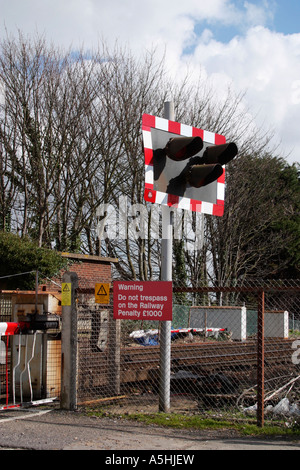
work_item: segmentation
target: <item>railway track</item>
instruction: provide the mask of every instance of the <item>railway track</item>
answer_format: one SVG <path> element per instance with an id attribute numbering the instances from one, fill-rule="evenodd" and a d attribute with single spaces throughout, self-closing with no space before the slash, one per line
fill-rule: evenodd
<path id="1" fill-rule="evenodd" d="M 257 342 L 252 340 L 245 342 L 221 342 L 207 341 L 199 343 L 173 343 L 171 347 L 171 368 L 172 372 L 180 370 L 191 370 L 197 373 L 203 372 L 214 373 L 220 371 L 234 371 L 234 373 L 247 373 L 255 368 L 257 363 Z M 160 357 L 160 346 L 138 346 L 121 348 L 120 353 L 120 383 L 147 381 L 156 381 L 158 376 Z M 92 353 L 89 349 L 86 353 L 86 361 L 82 371 L 84 377 L 95 386 L 103 386 L 110 383 L 113 365 L 106 352 L 98 352 Z M 265 349 L 264 356 L 266 368 L 286 367 L 292 364 L 291 360 L 293 351 L 292 346 L 293 340 L 272 339 L 265 341 Z"/>
<path id="2" fill-rule="evenodd" d="M 172 345 L 171 350 L 171 362 L 172 366 L 177 366 L 196 363 L 199 365 L 206 365 L 215 361 L 222 362 L 243 364 L 257 359 L 257 346 L 255 341 L 249 341 L 244 343 L 226 343 L 206 342 L 200 343 Z M 121 356 L 121 362 L 122 366 L 132 368 L 158 365 L 160 352 L 158 346 L 143 347 L 143 349 L 127 348 L 122 349 Z M 274 341 L 265 341 L 265 361 L 276 361 L 285 359 L 291 357 L 293 352 L 292 347 L 292 340 L 278 340 Z"/>

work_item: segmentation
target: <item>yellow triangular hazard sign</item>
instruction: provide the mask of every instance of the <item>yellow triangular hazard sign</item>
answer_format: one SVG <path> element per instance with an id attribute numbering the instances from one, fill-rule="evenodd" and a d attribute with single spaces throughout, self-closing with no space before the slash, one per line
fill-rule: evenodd
<path id="1" fill-rule="evenodd" d="M 97 295 L 102 295 L 107 296 L 107 293 L 103 284 L 101 284 L 99 289 L 97 293 Z"/>
<path id="2" fill-rule="evenodd" d="M 96 303 L 105 304 L 109 304 L 110 300 L 109 298 L 110 290 L 110 284 L 102 283 L 96 283 L 95 286 L 95 301 Z"/>
<path id="3" fill-rule="evenodd" d="M 62 283 L 61 300 L 61 305 L 66 306 L 70 306 L 71 304 L 71 283 Z"/>

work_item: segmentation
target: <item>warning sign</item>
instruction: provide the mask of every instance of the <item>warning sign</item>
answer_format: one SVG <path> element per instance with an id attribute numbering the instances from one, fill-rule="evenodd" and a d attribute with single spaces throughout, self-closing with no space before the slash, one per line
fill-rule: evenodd
<path id="1" fill-rule="evenodd" d="M 71 306 L 71 283 L 62 283 L 62 290 L 61 301 L 61 305 L 66 306 Z"/>
<path id="2" fill-rule="evenodd" d="M 106 283 L 96 283 L 95 286 L 95 303 L 105 304 L 109 304 L 110 300 L 110 295 L 109 297 L 110 289 L 110 284 Z"/>
<path id="3" fill-rule="evenodd" d="M 113 317 L 116 319 L 172 321 L 172 282 L 166 281 L 146 281 L 142 282 L 136 281 L 114 281 L 114 308 Z"/>

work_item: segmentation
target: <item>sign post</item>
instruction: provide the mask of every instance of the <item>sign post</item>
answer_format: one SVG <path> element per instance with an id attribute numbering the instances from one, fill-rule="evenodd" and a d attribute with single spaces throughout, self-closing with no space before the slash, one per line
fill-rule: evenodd
<path id="1" fill-rule="evenodd" d="M 61 361 L 62 365 L 61 372 L 61 401 L 60 399 L 61 408 L 73 411 L 77 408 L 77 320 L 76 297 L 76 290 L 78 286 L 78 277 L 76 273 L 72 272 L 67 272 L 63 274 L 62 291 L 62 320 L 61 343 Z"/>
<path id="2" fill-rule="evenodd" d="M 161 277 L 162 281 L 172 281 L 173 218 L 173 209 L 183 209 L 216 216 L 223 216 L 225 195 L 225 166 L 239 153 L 235 142 L 227 143 L 224 136 L 183 124 L 174 121 L 174 102 L 164 102 L 164 118 L 143 114 L 142 126 L 145 163 L 145 185 L 144 198 L 147 202 L 161 204 L 163 225 L 162 230 L 162 256 Z M 160 411 L 168 412 L 170 407 L 170 367 L 171 345 L 171 323 L 167 321 L 161 325 L 160 350 L 160 374 L 159 407 Z"/>
<path id="3" fill-rule="evenodd" d="M 170 409 L 170 385 L 171 363 L 171 321 L 166 322 L 161 324 L 160 343 L 160 374 L 159 397 L 159 411 L 167 413 Z M 161 276 L 162 281 L 172 281 L 172 265 L 173 243 L 173 213 L 171 207 L 165 204 L 162 208 L 162 218 L 163 222 L 162 233 L 162 240 L 161 253 L 162 257 Z M 164 105 L 164 118 L 174 121 L 174 102 L 166 102 Z"/>

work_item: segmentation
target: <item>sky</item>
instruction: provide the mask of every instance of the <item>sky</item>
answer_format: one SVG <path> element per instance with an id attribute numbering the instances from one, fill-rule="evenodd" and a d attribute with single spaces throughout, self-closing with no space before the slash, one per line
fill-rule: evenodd
<path id="1" fill-rule="evenodd" d="M 157 51 L 166 52 L 166 64 L 174 78 L 187 69 L 192 73 L 200 70 L 214 84 L 216 92 L 223 96 L 229 84 L 236 93 L 245 93 L 245 105 L 255 117 L 257 127 L 273 130 L 276 142 L 280 144 L 281 153 L 290 164 L 300 161 L 300 0 L 146 0 L 61 0 L 0 0 L 0 39 L 6 32 L 16 33 L 18 29 L 27 34 L 37 32 L 44 35 L 48 40 L 68 48 L 96 48 L 99 40 L 103 38 L 107 44 L 113 45 L 117 41 L 128 46 L 134 55 L 156 47 Z"/>

